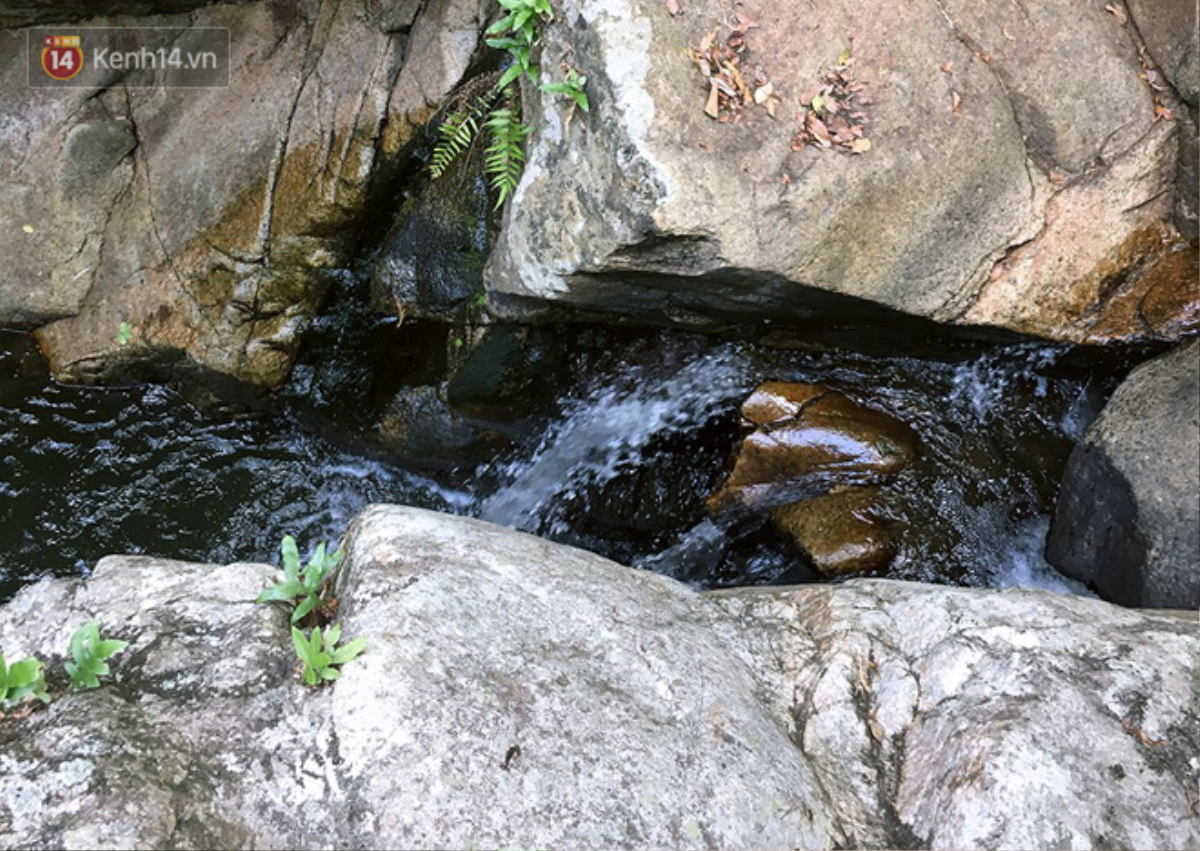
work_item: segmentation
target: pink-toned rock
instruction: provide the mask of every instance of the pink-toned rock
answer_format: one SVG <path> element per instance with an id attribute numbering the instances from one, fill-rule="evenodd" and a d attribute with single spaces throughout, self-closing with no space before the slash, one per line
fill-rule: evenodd
<path id="1" fill-rule="evenodd" d="M 1170 91 L 1153 93 L 1144 76 L 1136 31 L 1125 14 L 1063 0 L 1033 0 L 1001 5 L 958 0 L 917 0 L 897 6 L 858 0 L 764 0 L 743 11 L 758 26 L 741 25 L 739 71 L 776 111 L 748 103 L 733 120 L 716 121 L 705 112 L 711 84 L 686 52 L 731 32 L 727 4 L 697 0 L 675 17 L 661 0 L 566 0 L 543 45 L 587 73 L 592 112 L 568 121 L 563 100 L 531 89 L 525 93 L 526 114 L 534 120 L 527 167 L 488 269 L 489 287 L 519 300 L 497 303 L 517 316 L 546 302 L 698 326 L 769 320 L 776 325 L 817 320 L 896 322 L 884 308 L 952 325 L 993 326 L 1059 340 L 1174 339 L 1194 328 L 1195 288 L 1173 273 L 1174 291 L 1154 285 L 1157 318 L 1149 328 L 1123 306 L 1151 298 L 1142 274 L 1162 258 L 1173 266 L 1180 241 L 1170 223 L 1177 188 L 1180 124 L 1156 112 L 1156 97 L 1169 107 Z M 862 89 L 854 97 L 868 150 L 858 154 L 795 143 L 806 91 L 833 69 L 845 57 Z"/>

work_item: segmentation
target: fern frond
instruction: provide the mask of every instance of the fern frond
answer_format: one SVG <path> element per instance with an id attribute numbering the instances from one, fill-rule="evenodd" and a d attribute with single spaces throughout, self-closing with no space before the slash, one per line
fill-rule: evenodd
<path id="1" fill-rule="evenodd" d="M 503 108 L 492 111 L 484 125 L 488 132 L 490 143 L 485 152 L 485 171 L 490 179 L 492 188 L 498 192 L 497 209 L 501 207 L 517 186 L 525 159 L 522 142 L 533 130 L 521 123 L 514 108 Z"/>
<path id="2" fill-rule="evenodd" d="M 493 89 L 464 104 L 444 118 L 438 129 L 438 139 L 431 156 L 429 168 L 432 177 L 436 179 L 442 176 L 459 156 L 469 149 L 480 130 L 480 120 L 491 108 L 499 96 L 499 92 Z"/>

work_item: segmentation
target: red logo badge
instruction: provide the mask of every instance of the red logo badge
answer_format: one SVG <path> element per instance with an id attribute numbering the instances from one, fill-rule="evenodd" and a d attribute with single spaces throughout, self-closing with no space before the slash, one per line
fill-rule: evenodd
<path id="1" fill-rule="evenodd" d="M 42 67 L 49 76 L 58 80 L 70 80 L 82 70 L 84 59 L 79 36 L 45 36 L 41 59 Z"/>

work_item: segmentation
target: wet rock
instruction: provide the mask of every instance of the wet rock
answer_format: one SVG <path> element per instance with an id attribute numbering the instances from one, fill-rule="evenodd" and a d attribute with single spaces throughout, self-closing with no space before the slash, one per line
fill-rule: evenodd
<path id="1" fill-rule="evenodd" d="M 855 574 L 880 570 L 888 565 L 896 552 L 893 529 L 874 514 L 879 495 L 877 487 L 847 489 L 771 510 L 771 516 L 778 528 L 801 547 L 817 569 L 826 575 Z"/>
<path id="2" fill-rule="evenodd" d="M 258 386 L 276 387 L 283 379 L 336 271 L 345 265 L 360 236 L 369 197 L 400 151 L 384 127 L 444 96 L 459 81 L 454 72 L 478 42 L 480 3 L 433 2 L 411 26 L 414 34 L 427 14 L 433 26 L 410 52 L 397 5 L 356 0 L 339 4 L 219 4 L 178 16 L 104 18 L 104 25 L 212 26 L 230 29 L 234 62 L 228 88 L 205 90 L 124 89 L 51 91 L 27 86 L 23 32 L 0 32 L 0 104 L 11 125 L 0 140 L 0 182 L 9 201 L 0 214 L 0 322 L 35 328 L 57 378 L 100 382 L 136 372 L 176 374 L 181 359 Z M 474 20 L 472 41 L 465 26 L 442 32 L 438 26 L 449 17 Z M 202 3 L 157 3 L 155 9 L 175 11 Z M 124 345 L 116 339 L 124 322 L 133 335 Z M 151 4 L 134 5 L 128 11 L 146 11 Z M 441 57 L 432 69 L 429 51 Z"/>
<path id="3" fill-rule="evenodd" d="M 896 311 L 953 325 L 999 327 L 1062 340 L 1098 342 L 1112 338 L 1108 329 L 1093 331 L 1124 270 L 1173 250 L 1178 241 L 1165 223 L 1172 210 L 1178 138 L 1171 122 L 1157 121 L 1131 32 L 1109 13 L 1079 16 L 1075 3 L 1047 0 L 998 9 L 962 0 L 927 0 L 891 11 L 861 0 L 820 9 L 774 0 L 755 6 L 742 73 L 759 68 L 787 105 L 778 121 L 759 106 L 745 106 L 739 121 L 717 122 L 705 114 L 706 81 L 685 56 L 729 10 L 714 0 L 701 0 L 676 17 L 657 0 L 566 2 L 543 42 L 548 53 L 567 55 L 587 73 L 591 114 L 568 121 L 564 100 L 532 89 L 524 93 L 525 113 L 533 118 L 529 160 L 486 274 L 499 306 L 516 314 L 549 305 L 641 315 L 658 321 L 700 326 L 769 319 L 776 325 L 820 319 L 896 325 Z M 862 155 L 793 145 L 799 96 L 833 67 L 851 43 L 855 78 L 864 81 L 864 133 L 873 146 Z M 1147 332 L 1135 325 L 1118 336 L 1178 336 L 1174 316 Z M 1137 235 L 1164 228 L 1160 240 L 1131 253 L 1126 247 Z"/>
<path id="4" fill-rule="evenodd" d="M 1061 572 L 1092 585 L 1103 598 L 1131 607 L 1200 609 L 1200 508 L 1195 497 L 1200 489 L 1200 413 L 1200 341 L 1188 345 L 1136 368 L 1118 389 L 1069 458 L 1047 543 L 1046 558 Z"/>
<path id="5" fill-rule="evenodd" d="M 478 424 L 468 421 L 452 410 L 445 400 L 443 387 L 425 385 L 401 388 L 384 411 L 378 427 L 379 442 L 388 450 L 412 466 L 425 469 L 448 468 L 481 462 L 509 444 L 506 438 Z"/>
<path id="6" fill-rule="evenodd" d="M 470 417 L 501 422 L 523 419 L 535 414 L 549 412 L 554 402 L 568 384 L 570 374 L 567 341 L 547 329 L 507 325 L 492 325 L 483 330 L 482 338 L 472 343 L 466 358 L 450 378 L 447 387 L 447 401 L 456 410 Z"/>
<path id="7" fill-rule="evenodd" d="M 1195 700 L 1200 639 L 1194 619 L 1126 610 L 1098 601 L 1026 591 L 981 591 L 878 581 L 698 594 L 665 578 L 485 523 L 396 506 L 373 506 L 351 525 L 337 585 L 344 636 L 367 638 L 367 649 L 332 686 L 313 692 L 295 682 L 285 611 L 249 602 L 274 572 L 265 565 L 210 566 L 132 557 L 104 558 L 89 581 L 43 581 L 0 609 L 0 645 L 9 659 L 35 652 L 58 667 L 71 630 L 92 616 L 132 646 L 112 660 L 116 681 L 94 691 L 65 695 L 26 718 L 0 720 L 0 846 L 73 847 L 782 847 L 1192 847 L 1200 841 L 1191 795 L 1200 758 Z"/>
<path id="8" fill-rule="evenodd" d="M 372 272 L 372 299 L 378 311 L 402 311 L 405 316 L 462 322 L 483 311 L 483 268 L 490 245 L 489 224 L 494 217 L 482 169 L 483 145 L 476 145 L 468 158 L 460 158 L 443 177 L 428 183 L 400 213 L 381 250 Z"/>
<path id="9" fill-rule="evenodd" d="M 709 509 L 716 513 L 740 509 L 760 510 L 826 493 L 838 486 L 872 483 L 898 473 L 913 461 L 916 438 L 905 424 L 882 412 L 857 404 L 845 396 L 820 385 L 771 382 L 761 386 L 743 403 L 743 423 L 755 429 L 742 440 L 730 477 L 709 500 Z"/>

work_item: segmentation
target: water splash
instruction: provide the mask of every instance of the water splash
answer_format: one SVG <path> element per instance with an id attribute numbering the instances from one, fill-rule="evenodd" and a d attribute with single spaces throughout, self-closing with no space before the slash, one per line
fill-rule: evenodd
<path id="1" fill-rule="evenodd" d="M 733 347 L 722 346 L 692 361 L 668 378 L 656 380 L 652 370 L 642 365 L 629 367 L 590 398 L 570 402 L 563 418 L 547 430 L 530 459 L 510 463 L 503 472 L 507 483 L 481 503 L 479 515 L 484 520 L 528 531 L 547 531 L 542 524 L 550 517 L 554 504 L 585 483 L 592 487 L 610 480 L 622 471 L 641 462 L 646 448 L 657 435 L 695 427 L 748 391 L 750 383 L 746 366 Z"/>

